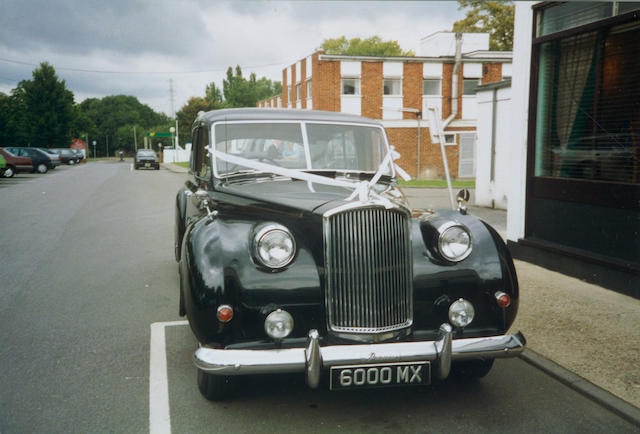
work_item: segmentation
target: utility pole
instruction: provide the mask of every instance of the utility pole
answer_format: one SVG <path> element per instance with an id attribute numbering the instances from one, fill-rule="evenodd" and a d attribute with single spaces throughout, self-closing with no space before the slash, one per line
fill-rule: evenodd
<path id="1" fill-rule="evenodd" d="M 135 148 L 134 152 L 137 152 L 137 138 L 136 131 L 136 127 L 134 124 L 134 142 Z"/>

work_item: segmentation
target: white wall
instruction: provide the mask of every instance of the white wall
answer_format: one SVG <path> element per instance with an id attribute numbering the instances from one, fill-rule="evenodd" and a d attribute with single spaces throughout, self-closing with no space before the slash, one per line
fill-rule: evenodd
<path id="1" fill-rule="evenodd" d="M 506 88 L 482 90 L 477 91 L 478 115 L 476 157 L 476 192 L 475 205 L 506 209 L 508 193 L 511 184 L 509 163 L 511 139 L 511 125 L 510 121 L 512 105 L 511 94 L 511 87 Z M 494 96 L 496 103 L 494 178 L 492 182 L 491 177 L 491 164 L 492 156 L 491 147 L 493 123 L 493 104 Z"/>
<path id="2" fill-rule="evenodd" d="M 533 14 L 531 7 L 538 2 L 522 2 L 515 2 L 514 41 L 512 72 L 512 107 L 510 123 L 511 127 L 511 143 L 509 156 L 510 172 L 510 187 L 508 191 L 507 224 L 507 240 L 516 241 L 524 236 L 525 208 L 527 141 L 530 69 L 532 36 Z"/>
<path id="3" fill-rule="evenodd" d="M 182 162 L 188 162 L 190 157 L 191 149 L 191 143 L 186 143 L 185 149 L 179 149 L 169 150 L 165 149 L 163 152 L 163 160 L 165 163 Z"/>
<path id="4" fill-rule="evenodd" d="M 341 95 L 341 112 L 350 114 L 361 115 L 361 99 L 360 95 Z"/>

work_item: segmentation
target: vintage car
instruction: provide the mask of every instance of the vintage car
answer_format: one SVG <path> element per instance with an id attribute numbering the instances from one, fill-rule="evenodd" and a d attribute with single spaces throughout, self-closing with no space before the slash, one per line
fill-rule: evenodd
<path id="1" fill-rule="evenodd" d="M 175 214 L 175 255 L 180 267 L 179 313 L 186 316 L 199 345 L 194 354 L 200 392 L 209 400 L 224 399 L 232 389 L 234 376 L 253 374 L 304 373 L 308 387 L 317 388 L 322 382 L 332 390 L 428 384 L 432 378 L 445 379 L 451 374 L 476 379 L 489 373 L 495 358 L 515 357 L 524 349 L 525 339 L 521 333 L 507 334 L 517 312 L 519 295 L 515 269 L 509 253 L 499 234 L 486 223 L 466 213 L 465 194 L 459 194 L 459 210 L 411 210 L 397 182 L 396 173 L 403 173 L 394 163 L 395 153 L 380 122 L 352 115 L 305 110 L 256 109 L 226 109 L 201 114 L 194 123 L 190 169 L 193 176 L 177 194 Z"/>

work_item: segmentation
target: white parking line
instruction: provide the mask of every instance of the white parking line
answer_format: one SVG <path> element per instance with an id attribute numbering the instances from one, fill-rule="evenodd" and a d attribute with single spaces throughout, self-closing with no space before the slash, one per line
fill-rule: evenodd
<path id="1" fill-rule="evenodd" d="M 162 433 L 171 433 L 171 429 L 169 399 L 166 351 L 165 328 L 169 326 L 174 326 L 187 325 L 189 321 L 174 321 L 170 322 L 159 322 L 151 324 L 150 343 L 150 362 L 149 385 L 149 430 L 151 434 Z"/>

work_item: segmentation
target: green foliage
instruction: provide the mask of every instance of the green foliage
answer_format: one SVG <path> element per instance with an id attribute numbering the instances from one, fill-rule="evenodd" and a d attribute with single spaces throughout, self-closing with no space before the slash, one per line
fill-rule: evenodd
<path id="1" fill-rule="evenodd" d="M 222 104 L 220 107 L 214 107 L 208 98 L 195 97 L 191 97 L 187 102 L 176 114 L 179 126 L 179 135 L 181 143 L 191 142 L 191 128 L 200 111 L 205 112 L 218 108 L 222 108 Z M 207 86 L 207 90 L 209 90 L 209 86 Z M 214 86 L 216 86 L 212 83 L 210 84 Z"/>
<path id="2" fill-rule="evenodd" d="M 250 74 L 249 81 L 242 76 L 241 66 L 237 65 L 234 71 L 230 66 L 227 70 L 226 79 L 223 80 L 223 89 L 225 101 L 227 107 L 255 107 L 258 101 L 269 98 L 282 93 L 282 87 L 280 82 L 274 82 L 264 77 L 257 81 L 255 73 Z"/>
<path id="3" fill-rule="evenodd" d="M 158 114 L 148 106 L 139 102 L 136 97 L 124 95 L 106 96 L 101 99 L 91 98 L 84 101 L 78 106 L 77 130 L 78 136 L 89 136 L 89 142 L 97 141 L 96 150 L 98 155 L 106 155 L 108 142 L 109 155 L 113 155 L 116 149 L 122 149 L 126 151 L 133 151 L 137 140 L 138 147 L 142 146 L 145 133 L 152 131 L 168 131 L 172 124 L 170 118 L 163 114 Z M 154 139 L 154 144 L 160 143 L 167 147 L 171 141 L 169 137 L 160 139 Z"/>
<path id="4" fill-rule="evenodd" d="M 355 38 L 348 40 L 343 36 L 336 38 L 324 40 L 320 48 L 328 54 L 348 55 L 357 56 L 377 56 L 390 57 L 395 56 L 412 57 L 416 55 L 412 50 L 404 51 L 399 45 L 398 41 L 384 41 L 377 35 L 365 39 Z"/>
<path id="5" fill-rule="evenodd" d="M 459 10 L 467 9 L 465 18 L 454 23 L 452 31 L 461 32 L 475 33 L 479 32 L 490 33 L 490 50 L 507 51 L 512 50 L 513 44 L 514 18 L 514 12 L 515 8 L 512 1 L 458 0 L 459 6 Z"/>
<path id="6" fill-rule="evenodd" d="M 4 132 L 0 137 L 0 144 L 4 145 L 61 147 L 68 147 L 71 141 L 72 126 L 74 119 L 74 97 L 72 92 L 66 89 L 65 80 L 59 80 L 53 67 L 44 61 L 32 73 L 32 80 L 22 80 L 13 91 L 11 96 L 4 95 L 1 99 L 0 108 L 0 123 Z"/>

